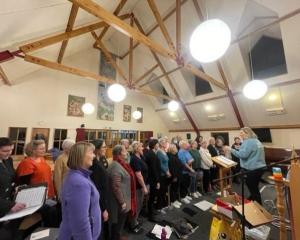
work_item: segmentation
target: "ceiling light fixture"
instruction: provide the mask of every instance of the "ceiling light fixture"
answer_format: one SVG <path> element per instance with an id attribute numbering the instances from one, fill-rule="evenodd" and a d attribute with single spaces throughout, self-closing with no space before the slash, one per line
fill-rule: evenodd
<path id="1" fill-rule="evenodd" d="M 168 109 L 172 112 L 174 112 L 178 110 L 179 108 L 179 103 L 176 101 L 173 100 L 169 102 L 168 105 Z"/>
<path id="2" fill-rule="evenodd" d="M 207 20 L 202 23 L 196 28 L 192 34 L 190 41 L 190 50 L 191 54 L 194 58 L 200 62 L 205 63 L 212 62 L 218 59 L 224 55 L 230 44 L 231 40 L 231 31 L 226 23 L 219 19 L 210 19 L 212 20 Z"/>
<path id="3" fill-rule="evenodd" d="M 263 97 L 266 93 L 268 89 L 268 88 L 265 82 L 261 80 L 253 80 L 251 81 L 250 81 L 244 86 L 243 91 L 244 96 L 248 98 L 249 99 L 253 100 L 257 100 Z"/>
<path id="4" fill-rule="evenodd" d="M 126 89 L 121 85 L 117 83 L 116 83 L 109 86 L 107 92 L 109 98 L 114 102 L 120 102 L 124 100 L 126 96 Z"/>
<path id="5" fill-rule="evenodd" d="M 139 111 L 137 110 L 132 113 L 132 117 L 137 120 L 141 118 L 142 117 L 142 113 Z"/>
<path id="6" fill-rule="evenodd" d="M 82 105 L 82 108 L 81 108 L 84 113 L 85 114 L 89 115 L 93 113 L 95 110 L 95 108 L 93 104 L 89 103 L 86 103 Z"/>

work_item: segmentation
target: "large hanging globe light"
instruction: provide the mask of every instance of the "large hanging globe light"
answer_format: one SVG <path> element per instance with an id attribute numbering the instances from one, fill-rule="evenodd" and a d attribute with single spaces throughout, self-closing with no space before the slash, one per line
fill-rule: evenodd
<path id="1" fill-rule="evenodd" d="M 257 100 L 263 97 L 266 93 L 268 89 L 268 88 L 265 82 L 261 80 L 253 80 L 251 81 L 250 81 L 244 86 L 243 91 L 244 96 L 248 98 L 249 99 L 253 100 Z"/>
<path id="2" fill-rule="evenodd" d="M 93 113 L 95 110 L 95 108 L 93 104 L 89 103 L 86 103 L 82 105 L 82 108 L 81 108 L 84 113 L 85 114 L 89 115 Z"/>
<path id="3" fill-rule="evenodd" d="M 190 41 L 190 50 L 191 54 L 194 58 L 200 62 L 205 63 L 211 62 L 216 60 L 223 56 L 230 44 L 231 40 L 231 33 L 230 29 L 226 23 L 218 19 L 212 19 L 206 21 L 202 23 L 196 28 L 192 34 Z"/>
<path id="4" fill-rule="evenodd" d="M 174 112 L 178 110 L 179 106 L 178 102 L 173 100 L 169 102 L 168 105 L 168 109 L 172 112 Z"/>
<path id="5" fill-rule="evenodd" d="M 132 113 L 132 117 L 137 120 L 141 118 L 142 117 L 142 113 L 139 111 L 137 110 Z"/>
<path id="6" fill-rule="evenodd" d="M 108 97 L 114 102 L 120 102 L 125 99 L 126 95 L 126 91 L 124 87 L 121 85 L 117 83 L 110 85 L 107 92 L 108 93 Z"/>

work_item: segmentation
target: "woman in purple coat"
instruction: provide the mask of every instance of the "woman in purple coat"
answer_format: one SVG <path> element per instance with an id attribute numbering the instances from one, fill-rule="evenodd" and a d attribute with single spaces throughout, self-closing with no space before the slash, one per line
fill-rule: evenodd
<path id="1" fill-rule="evenodd" d="M 62 216 L 62 221 L 59 232 L 59 240 L 97 240 L 101 232 L 101 211 L 99 205 L 99 195 L 98 191 L 90 179 L 90 173 L 89 169 L 92 165 L 94 156 L 94 147 L 92 144 L 84 142 L 79 142 L 71 147 L 67 164 L 70 169 L 64 181 L 61 194 Z"/>

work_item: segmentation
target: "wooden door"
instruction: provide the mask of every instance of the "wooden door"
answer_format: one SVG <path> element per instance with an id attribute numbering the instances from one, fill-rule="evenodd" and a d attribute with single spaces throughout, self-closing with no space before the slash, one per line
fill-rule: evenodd
<path id="1" fill-rule="evenodd" d="M 50 130 L 49 128 L 33 128 L 32 131 L 32 136 L 31 138 L 32 140 L 36 138 L 36 136 L 44 136 L 45 138 L 46 145 L 46 149 L 48 149 L 49 138 L 49 134 Z"/>

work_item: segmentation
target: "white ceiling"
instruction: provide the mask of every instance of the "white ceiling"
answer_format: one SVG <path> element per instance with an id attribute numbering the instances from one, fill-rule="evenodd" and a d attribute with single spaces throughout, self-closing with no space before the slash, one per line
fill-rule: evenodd
<path id="1" fill-rule="evenodd" d="M 16 50 L 22 44 L 41 37 L 65 30 L 71 7 L 71 3 L 66 0 L 50 0 L 46 1 L 34 0 L 21 1 L 17 0 L 1 0 L 0 17 L 0 22 L 5 24 L 0 24 L 0 50 Z M 278 1 L 268 0 L 197 0 L 202 7 L 205 16 L 209 18 L 218 17 L 225 21 L 231 29 L 233 39 L 250 32 L 282 16 L 300 8 L 300 0 L 294 0 Z M 259 101 L 249 101 L 239 94 L 235 97 L 244 122 L 251 125 L 294 124 L 300 122 L 300 101 L 293 101 L 300 89 L 300 83 L 272 89 L 281 99 L 280 103 L 286 110 L 286 115 L 268 117 L 265 110 L 273 104 L 266 98 Z M 300 33 L 299 28 L 300 16 L 298 15 L 263 33 L 274 37 L 281 35 L 284 45 L 288 70 L 288 74 L 266 80 L 268 85 L 300 79 L 300 71 L 299 67 L 300 57 Z M 187 107 L 199 128 L 218 127 L 236 127 L 238 124 L 228 97 L 203 103 L 192 104 Z M 246 40 L 238 44 L 233 44 L 221 60 L 232 91 L 240 91 L 245 83 L 249 81 L 248 64 L 243 56 L 243 49 L 247 48 Z M 192 75 L 182 71 L 178 71 L 169 75 L 183 101 L 188 102 L 224 95 L 224 91 L 212 85 L 213 92 L 204 96 L 195 97 L 192 89 L 188 83 Z M 183 53 L 187 58 L 191 59 L 188 49 L 189 38 L 194 28 L 200 23 L 192 1 L 190 0 L 182 6 L 182 35 Z M 156 22 L 146 0 L 129 0 L 120 14 L 133 12 L 147 32 Z M 22 76 L 39 69 L 39 67 L 31 64 L 25 64 L 21 58 L 1 64 L 11 81 L 16 84 L 22 81 Z M 134 50 L 134 79 L 139 77 L 156 63 L 150 51 L 142 44 Z M 110 27 L 104 39 L 105 45 L 114 53 L 121 55 L 128 51 L 129 45 L 128 37 Z M 165 110 L 157 112 L 171 129 L 184 129 L 192 128 L 183 111 L 179 111 L 176 116 L 170 116 L 169 112 Z M 93 39 L 90 34 L 85 34 L 70 41 L 66 51 L 66 57 L 87 49 L 92 50 Z M 38 51 L 34 54 L 45 56 L 49 59 L 56 60 L 59 51 L 60 43 Z M 78 26 L 96 21 L 95 17 L 80 9 L 74 26 Z M 156 0 L 160 14 L 164 16 L 175 4 L 175 0 Z M 204 71 L 218 81 L 223 82 L 215 63 L 203 64 Z M 112 13 L 120 1 L 116 0 L 97 0 L 96 2 Z M 159 28 L 158 27 L 149 37 L 168 49 L 168 46 Z M 174 13 L 165 23 L 174 42 L 176 32 Z M 176 67 L 176 64 L 165 59 L 160 58 L 167 71 L 171 70 Z M 225 117 L 217 121 L 210 121 L 207 116 L 225 113 Z M 161 83 L 171 96 L 175 96 L 165 79 L 160 79 Z M 126 73 L 128 66 L 128 57 L 118 63 Z M 156 108 L 162 108 L 160 101 L 150 98 Z M 204 110 L 207 104 L 211 105 L 212 111 Z M 154 73 L 159 76 L 162 72 L 157 68 Z"/>

